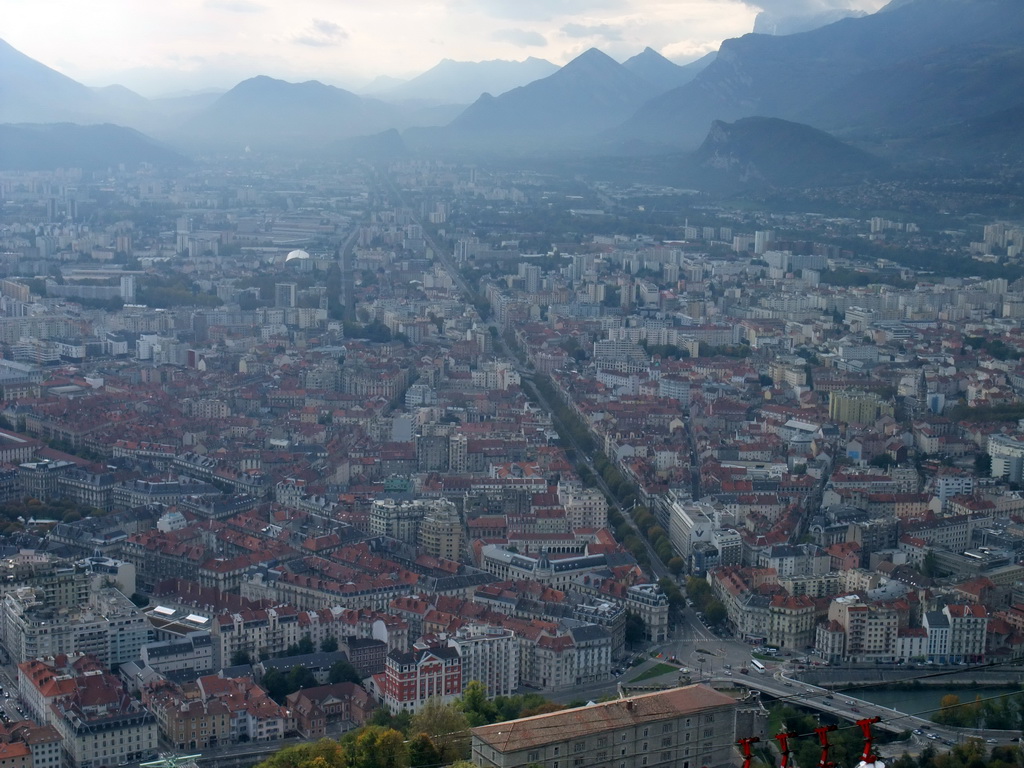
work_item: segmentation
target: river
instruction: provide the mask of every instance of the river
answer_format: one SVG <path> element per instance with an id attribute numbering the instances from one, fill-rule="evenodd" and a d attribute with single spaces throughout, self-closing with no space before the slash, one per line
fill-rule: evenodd
<path id="1" fill-rule="evenodd" d="M 890 686 L 859 689 L 847 691 L 850 695 L 910 714 L 917 714 L 925 717 L 938 710 L 942 697 L 950 694 L 957 695 L 961 702 L 973 701 L 977 698 L 985 699 L 1014 692 L 1015 688 L 1005 687 L 977 686 L 951 686 L 924 685 L 917 687 L 894 688 Z"/>

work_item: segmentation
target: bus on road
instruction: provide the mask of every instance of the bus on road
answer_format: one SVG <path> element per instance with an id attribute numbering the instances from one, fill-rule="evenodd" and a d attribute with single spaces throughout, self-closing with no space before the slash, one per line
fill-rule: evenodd
<path id="1" fill-rule="evenodd" d="M 766 668 L 763 663 L 756 659 L 752 658 L 750 662 L 751 667 L 752 667 L 762 674 L 767 672 Z"/>

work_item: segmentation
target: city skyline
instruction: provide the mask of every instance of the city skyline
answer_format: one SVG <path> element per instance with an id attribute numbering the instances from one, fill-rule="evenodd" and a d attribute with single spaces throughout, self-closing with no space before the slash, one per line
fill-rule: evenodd
<path id="1" fill-rule="evenodd" d="M 561 65 L 593 46 L 622 61 L 649 46 L 681 64 L 717 49 L 723 40 L 750 32 L 761 9 L 780 15 L 809 13 L 839 8 L 873 11 L 883 4 L 881 0 L 684 0 L 577 0 L 514 2 L 503 0 L 398 0 L 385 6 L 322 0 L 300 0 L 287 4 L 255 0 L 192 0 L 167 6 L 138 5 L 120 0 L 104 0 L 88 5 L 59 0 L 41 4 L 12 0 L 0 0 L 5 23 L 4 39 L 20 51 L 89 86 L 123 85 L 149 97 L 185 91 L 229 87 L 259 74 L 295 81 L 314 79 L 347 88 L 363 88 L 376 77 L 410 78 L 427 70 L 445 58 L 466 61 L 539 57 Z"/>

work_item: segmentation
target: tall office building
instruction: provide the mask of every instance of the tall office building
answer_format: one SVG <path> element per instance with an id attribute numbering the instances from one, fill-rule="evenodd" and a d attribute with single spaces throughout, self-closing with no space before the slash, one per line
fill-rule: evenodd
<path id="1" fill-rule="evenodd" d="M 350 248 L 343 247 L 340 256 L 341 284 L 341 295 L 340 300 L 343 307 L 343 321 L 354 322 L 356 318 L 356 313 L 354 291 L 354 277 L 352 263 L 352 254 Z"/>
<path id="2" fill-rule="evenodd" d="M 294 283 L 279 283 L 275 285 L 275 299 L 274 306 L 278 308 L 292 308 L 296 307 L 297 301 L 297 285 Z"/>

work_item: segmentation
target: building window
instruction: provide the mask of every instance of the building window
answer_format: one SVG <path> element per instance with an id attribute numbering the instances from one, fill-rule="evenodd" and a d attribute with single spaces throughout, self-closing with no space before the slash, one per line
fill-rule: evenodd
<path id="1" fill-rule="evenodd" d="M 713 729 L 709 728 L 705 728 L 703 732 L 704 738 L 708 738 L 712 737 L 713 733 Z"/>
<path id="2" fill-rule="evenodd" d="M 574 744 L 574 752 L 577 753 L 584 751 L 585 746 L 585 742 L 578 742 Z"/>

